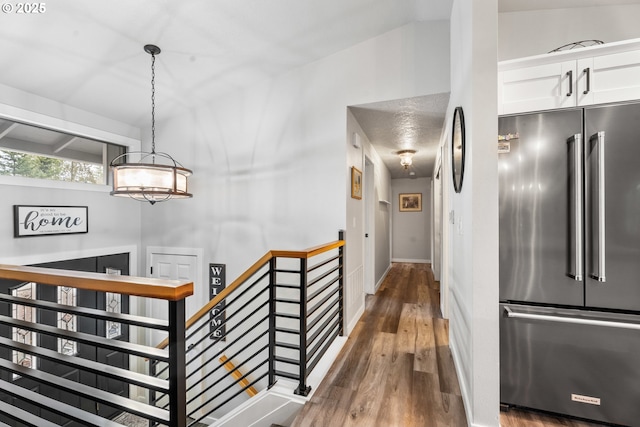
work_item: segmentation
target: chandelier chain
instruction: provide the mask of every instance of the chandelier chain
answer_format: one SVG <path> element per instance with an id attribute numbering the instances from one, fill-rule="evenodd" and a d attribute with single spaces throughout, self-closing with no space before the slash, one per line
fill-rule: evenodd
<path id="1" fill-rule="evenodd" d="M 155 55 L 156 54 L 152 53 L 152 63 L 151 67 L 152 77 L 151 81 L 152 91 L 151 95 L 152 113 L 152 124 L 151 128 L 152 136 L 152 148 L 151 153 L 155 155 Z"/>

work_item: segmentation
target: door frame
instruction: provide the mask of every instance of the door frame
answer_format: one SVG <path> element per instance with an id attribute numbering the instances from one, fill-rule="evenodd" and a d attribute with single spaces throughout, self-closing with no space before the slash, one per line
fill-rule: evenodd
<path id="1" fill-rule="evenodd" d="M 375 211 L 375 165 L 367 155 L 365 155 L 364 162 L 364 222 L 365 228 L 363 237 L 364 261 L 364 292 L 368 294 L 375 294 L 376 290 L 375 269 L 375 237 L 376 222 Z"/>

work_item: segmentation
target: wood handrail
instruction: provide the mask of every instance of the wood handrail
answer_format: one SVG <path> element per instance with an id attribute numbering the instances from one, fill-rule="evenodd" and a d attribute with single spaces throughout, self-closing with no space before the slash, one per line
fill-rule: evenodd
<path id="1" fill-rule="evenodd" d="M 294 251 L 272 250 L 268 252 L 257 261 L 221 292 L 212 299 L 190 318 L 186 321 L 186 330 L 198 321 L 243 283 L 273 258 L 279 257 L 288 258 L 299 258 L 306 259 L 345 245 L 345 240 L 338 240 L 325 244 L 309 248 L 303 251 Z M 168 337 L 156 346 L 160 349 L 166 348 L 168 344 Z"/>
<path id="2" fill-rule="evenodd" d="M 219 360 L 224 366 L 227 371 L 231 372 L 231 376 L 236 380 L 238 380 L 244 375 L 240 371 L 236 369 L 235 365 L 230 361 L 228 359 L 226 355 L 222 355 Z M 246 393 L 251 397 L 255 396 L 258 393 L 254 386 L 249 386 L 249 382 L 245 377 L 239 381 L 240 386 L 246 389 Z"/>
<path id="3" fill-rule="evenodd" d="M 96 291 L 117 293 L 125 295 L 137 296 L 174 301 L 179 301 L 193 294 L 193 283 L 174 280 L 169 280 L 100 273 L 95 273 L 39 267 L 7 265 L 0 264 L 0 278 L 49 285 L 64 286 Z"/>

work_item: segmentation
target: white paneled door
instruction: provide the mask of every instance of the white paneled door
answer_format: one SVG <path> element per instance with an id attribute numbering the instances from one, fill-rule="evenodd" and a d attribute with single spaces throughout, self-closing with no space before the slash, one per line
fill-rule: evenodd
<path id="1" fill-rule="evenodd" d="M 197 281 L 198 263 L 198 256 L 192 255 L 150 252 L 150 277 L 172 280 L 193 281 L 195 286 Z M 150 300 L 149 308 L 151 317 L 168 320 L 167 314 L 168 312 L 165 301 L 160 301 Z M 200 308 L 204 305 L 205 301 L 198 301 L 198 298 L 192 296 L 187 298 L 186 303 L 187 319 Z M 151 341 L 156 344 L 162 341 L 166 335 L 156 332 L 152 333 Z"/>

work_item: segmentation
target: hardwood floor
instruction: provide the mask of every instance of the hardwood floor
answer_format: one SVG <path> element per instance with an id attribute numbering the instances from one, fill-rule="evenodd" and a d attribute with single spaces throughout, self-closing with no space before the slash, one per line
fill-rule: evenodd
<path id="1" fill-rule="evenodd" d="M 325 378 L 293 423 L 292 427 L 378 426 L 383 427 L 464 427 L 467 423 L 459 386 L 449 347 L 448 321 L 441 317 L 439 303 L 439 283 L 435 282 L 429 265 L 395 263 L 375 296 L 367 296 L 365 313 L 360 320 Z M 594 427 L 600 425 L 539 413 L 513 409 L 499 414 L 501 427 Z"/>
<path id="2" fill-rule="evenodd" d="M 368 297 L 366 310 L 326 377 L 293 423 L 293 427 L 357 426 L 412 427 L 461 427 L 467 425 L 462 399 L 448 343 L 448 322 L 441 318 L 439 306 L 439 284 L 434 281 L 429 265 L 420 264 L 394 264 L 376 295 Z"/>

